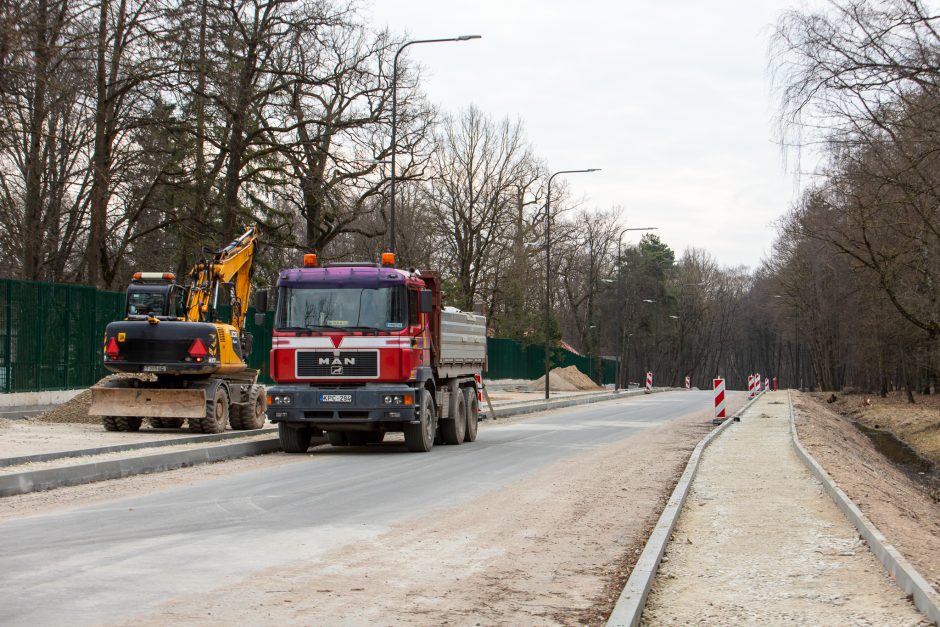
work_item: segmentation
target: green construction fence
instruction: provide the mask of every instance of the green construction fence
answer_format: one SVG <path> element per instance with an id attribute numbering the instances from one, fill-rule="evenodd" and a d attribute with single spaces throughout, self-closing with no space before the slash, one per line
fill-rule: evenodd
<path id="1" fill-rule="evenodd" d="M 125 293 L 99 290 L 85 286 L 6 279 L 0 279 L 0 393 L 29 392 L 89 387 L 108 374 L 103 365 L 103 332 L 108 322 L 123 318 Z M 544 348 L 540 345 L 526 345 L 510 339 L 488 338 L 488 368 L 484 375 L 489 379 L 538 379 L 544 372 Z M 259 369 L 262 383 L 270 383 L 268 363 L 274 317 L 268 312 L 264 325 L 255 325 L 253 308 L 249 308 L 245 328 L 253 337 L 253 350 L 248 362 L 250 367 Z M 592 359 L 556 347 L 552 352 L 552 367 L 574 365 L 588 376 L 592 374 Z M 602 359 L 602 383 L 614 383 L 617 363 L 612 359 Z"/>

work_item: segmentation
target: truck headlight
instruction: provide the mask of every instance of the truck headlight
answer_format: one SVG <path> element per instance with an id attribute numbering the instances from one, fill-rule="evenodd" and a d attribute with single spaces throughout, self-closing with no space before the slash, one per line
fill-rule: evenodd
<path id="1" fill-rule="evenodd" d="M 405 394 L 403 395 L 384 395 L 382 399 L 383 404 L 390 405 L 413 405 L 413 394 Z"/>
<path id="2" fill-rule="evenodd" d="M 278 405 L 291 405 L 291 397 L 287 395 L 276 395 L 272 397 L 273 404 Z"/>

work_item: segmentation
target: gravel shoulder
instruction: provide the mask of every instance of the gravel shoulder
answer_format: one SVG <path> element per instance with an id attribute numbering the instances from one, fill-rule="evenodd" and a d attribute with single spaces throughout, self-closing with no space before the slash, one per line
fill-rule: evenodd
<path id="1" fill-rule="evenodd" d="M 867 438 L 852 425 L 851 418 L 838 414 L 808 394 L 793 393 L 796 426 L 802 444 L 869 519 L 925 578 L 936 592 L 940 593 L 940 502 L 937 495 L 926 486 L 909 478 L 905 473 L 895 467 L 878 452 Z"/>
<path id="2" fill-rule="evenodd" d="M 883 625 L 929 625 L 890 578 L 851 525 L 798 458 L 792 446 L 786 391 L 765 395 L 707 449 L 647 603 L 642 624 Z"/>

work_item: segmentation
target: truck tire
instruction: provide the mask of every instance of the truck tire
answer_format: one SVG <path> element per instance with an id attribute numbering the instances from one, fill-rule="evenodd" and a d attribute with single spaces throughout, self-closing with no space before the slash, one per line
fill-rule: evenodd
<path id="1" fill-rule="evenodd" d="M 467 416 L 465 399 L 462 391 L 458 388 L 455 394 L 450 394 L 449 411 L 449 418 L 440 418 L 440 428 L 442 440 L 445 444 L 458 445 L 464 443 L 467 423 Z"/>
<path id="2" fill-rule="evenodd" d="M 479 402 L 477 397 L 476 390 L 472 387 L 463 388 L 465 401 L 466 415 L 466 421 L 465 442 L 473 442 L 477 439 L 479 415 Z"/>
<path id="3" fill-rule="evenodd" d="M 266 419 L 266 399 L 264 386 L 259 385 L 252 385 L 249 390 L 248 399 L 245 404 L 232 404 L 230 408 L 230 413 L 229 422 L 233 430 L 250 430 L 262 428 Z"/>
<path id="4" fill-rule="evenodd" d="M 328 431 L 327 436 L 328 442 L 333 446 L 347 446 L 349 443 L 346 432 Z"/>
<path id="5" fill-rule="evenodd" d="M 138 431 L 142 423 L 142 418 L 126 416 L 104 416 L 102 419 L 103 426 L 108 431 Z"/>
<path id="6" fill-rule="evenodd" d="M 203 419 L 193 418 L 189 418 L 189 427 L 191 431 L 199 433 L 211 434 L 215 434 L 224 432 L 228 424 L 229 412 L 229 396 L 224 386 L 219 386 L 213 399 L 207 401 L 206 415 Z"/>
<path id="7" fill-rule="evenodd" d="M 186 419 L 182 418 L 149 418 L 148 421 L 151 427 L 156 429 L 163 428 L 181 428 Z"/>
<path id="8" fill-rule="evenodd" d="M 278 424 L 278 435 L 280 444 L 283 451 L 287 453 L 305 453 L 310 446 L 312 433 L 309 427 L 292 427 L 283 421 Z"/>
<path id="9" fill-rule="evenodd" d="M 433 447 L 436 429 L 436 414 L 430 392 L 425 391 L 421 394 L 420 415 L 418 424 L 404 424 L 404 435 L 407 448 L 412 452 L 429 452 Z"/>

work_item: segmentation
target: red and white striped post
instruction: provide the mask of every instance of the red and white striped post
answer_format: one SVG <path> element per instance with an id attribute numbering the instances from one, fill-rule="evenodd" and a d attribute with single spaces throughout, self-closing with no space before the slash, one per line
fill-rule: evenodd
<path id="1" fill-rule="evenodd" d="M 714 396 L 715 412 L 715 422 L 720 422 L 726 417 L 725 400 L 725 381 L 721 378 L 715 378 L 713 381 Z"/>
<path id="2" fill-rule="evenodd" d="M 685 378 L 685 389 L 690 389 L 690 378 L 691 377 L 687 376 Z"/>
<path id="3" fill-rule="evenodd" d="M 747 385 L 748 387 L 748 398 L 749 400 L 754 398 L 754 375 L 748 375 Z"/>
<path id="4" fill-rule="evenodd" d="M 761 380 L 761 376 L 758 372 L 755 376 L 755 395 L 760 395 L 762 391 Z"/>
<path id="5" fill-rule="evenodd" d="M 646 393 L 651 393 L 653 385 L 653 374 L 650 370 L 646 374 Z"/>
<path id="6" fill-rule="evenodd" d="M 770 381 L 769 377 L 765 377 L 764 382 L 764 389 L 769 392 L 771 390 L 770 385 Z"/>

